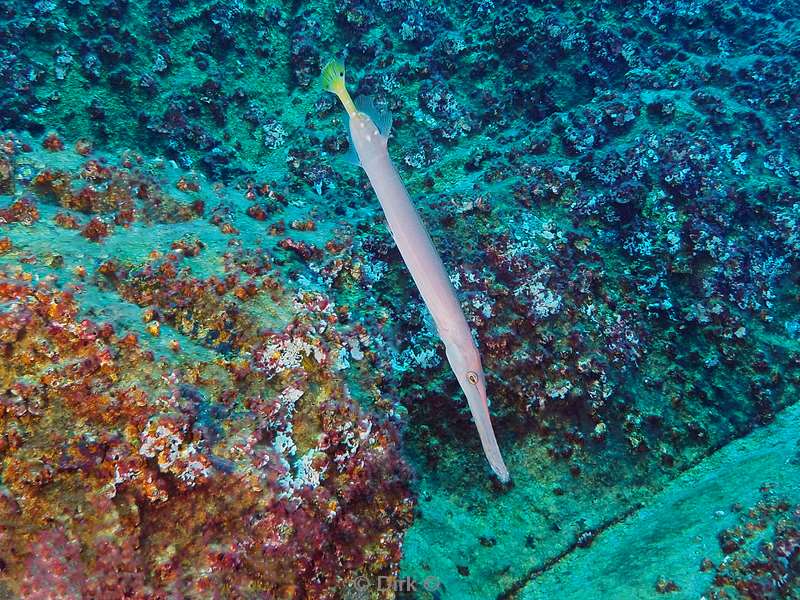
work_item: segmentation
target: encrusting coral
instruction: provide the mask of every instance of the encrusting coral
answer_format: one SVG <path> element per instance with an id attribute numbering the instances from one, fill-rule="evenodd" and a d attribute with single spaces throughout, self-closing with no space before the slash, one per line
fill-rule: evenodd
<path id="1" fill-rule="evenodd" d="M 403 531 L 411 522 L 414 503 L 408 487 L 410 472 L 399 454 L 397 425 L 384 414 L 365 411 L 349 393 L 339 365 L 358 343 L 359 330 L 341 325 L 333 304 L 320 292 L 286 290 L 268 252 L 188 239 L 174 240 L 166 256 L 156 250 L 139 265 L 128 258 L 97 260 L 94 274 L 82 266 L 73 270 L 74 281 L 65 287 L 26 268 L 26 262 L 4 262 L 0 275 L 0 462 L 0 585 L 25 598 L 68 597 L 118 598 L 227 597 L 335 597 L 353 578 L 396 575 Z M 112 238 L 123 235 L 141 218 L 148 228 L 150 206 L 174 204 L 154 182 L 124 167 L 119 172 L 103 167 L 114 181 L 113 199 L 104 191 L 76 206 L 69 175 L 44 169 L 30 181 L 30 196 L 10 208 L 6 222 L 41 223 L 37 203 L 56 224 L 85 213 L 133 215 Z M 86 283 L 140 306 L 143 329 L 136 333 L 80 315 Z M 221 276 L 196 277 L 186 260 L 220 251 Z M 198 212 L 183 203 L 168 210 L 169 218 L 200 219 Z M 151 349 L 167 328 L 171 353 Z M 265 305 L 283 315 L 271 328 L 263 318 Z M 10 247 L 10 259 L 27 256 L 25 249 Z"/>

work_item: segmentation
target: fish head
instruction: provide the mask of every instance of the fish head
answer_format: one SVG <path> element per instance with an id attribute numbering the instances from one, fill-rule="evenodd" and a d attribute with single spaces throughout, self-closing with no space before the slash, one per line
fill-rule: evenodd
<path id="1" fill-rule="evenodd" d="M 446 346 L 446 354 L 451 367 L 459 383 L 471 406 L 488 406 L 485 375 L 482 366 L 480 355 L 472 343 L 452 343 Z"/>
<path id="2" fill-rule="evenodd" d="M 470 341 L 462 343 L 445 343 L 447 358 L 464 394 L 467 399 L 470 410 L 476 425 L 487 460 L 501 482 L 506 483 L 511 479 L 496 441 L 488 408 L 488 400 L 485 375 L 482 366 L 480 356 L 474 345 Z"/>

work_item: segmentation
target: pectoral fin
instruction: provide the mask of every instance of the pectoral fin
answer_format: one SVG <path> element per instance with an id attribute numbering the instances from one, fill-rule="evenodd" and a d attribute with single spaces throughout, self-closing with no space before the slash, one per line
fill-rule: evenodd
<path id="1" fill-rule="evenodd" d="M 392 113 L 386 107 L 380 108 L 375 104 L 372 96 L 358 96 L 355 101 L 355 105 L 358 111 L 367 115 L 373 122 L 380 132 L 383 137 L 388 137 L 391 129 L 393 117 Z"/>

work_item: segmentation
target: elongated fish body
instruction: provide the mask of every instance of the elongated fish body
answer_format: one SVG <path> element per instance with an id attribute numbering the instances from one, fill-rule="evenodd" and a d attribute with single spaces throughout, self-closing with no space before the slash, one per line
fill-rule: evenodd
<path id="1" fill-rule="evenodd" d="M 348 112 L 350 137 L 357 161 L 364 168 L 383 210 L 390 230 L 402 257 L 433 319 L 439 335 L 445 345 L 447 358 L 466 397 L 479 434 L 484 452 L 494 472 L 503 483 L 508 482 L 509 475 L 496 440 L 489 413 L 485 379 L 479 354 L 451 282 L 427 232 L 388 153 L 387 146 L 391 114 L 377 110 L 369 99 L 358 99 L 353 104 L 344 88 L 344 69 L 342 63 L 334 63 L 334 86 L 341 78 L 340 87 L 328 89 L 339 96 Z"/>

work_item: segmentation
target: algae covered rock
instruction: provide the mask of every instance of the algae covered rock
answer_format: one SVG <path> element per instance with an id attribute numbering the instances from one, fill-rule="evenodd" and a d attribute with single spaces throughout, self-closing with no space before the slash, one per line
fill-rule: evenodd
<path id="1" fill-rule="evenodd" d="M 154 180 L 125 166 L 85 162 L 76 180 L 90 179 L 96 192 L 77 204 L 70 171 L 53 172 L 43 155 L 42 169 L 30 179 L 30 206 L 40 206 L 45 217 L 7 231 L 20 244 L 3 255 L 0 278 L 0 342 L 4 358 L 0 367 L 0 536 L 3 585 L 22 597 L 141 597 L 210 596 L 334 598 L 349 580 L 397 574 L 403 531 L 413 520 L 408 468 L 399 454 L 397 425 L 383 412 L 365 408 L 348 392 L 340 361 L 358 345 L 356 332 L 341 324 L 331 301 L 320 292 L 298 289 L 272 266 L 268 250 L 227 245 L 230 238 L 192 209 L 192 199 L 176 204 Z M 114 235 L 98 244 L 62 228 L 65 218 L 84 219 L 85 212 L 115 219 Z M 189 219 L 197 239 L 156 240 L 167 252 L 127 243 L 150 233 L 159 222 L 180 223 Z M 72 235 L 60 261 L 43 260 L 53 252 L 52 232 Z M 215 275 L 195 276 L 190 262 L 201 255 Z M 118 243 L 119 255 L 112 256 L 106 245 Z M 118 224 L 123 212 L 133 217 Z"/>

